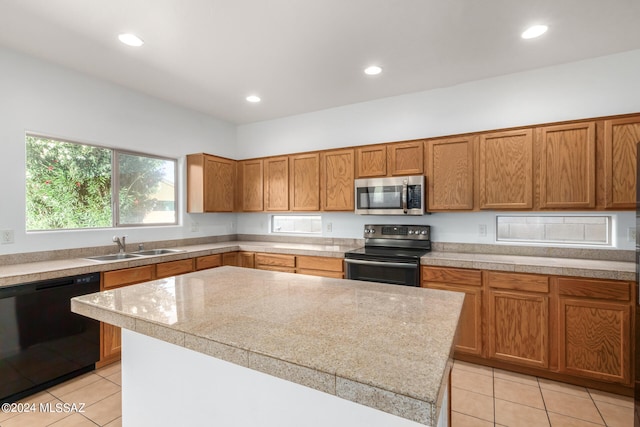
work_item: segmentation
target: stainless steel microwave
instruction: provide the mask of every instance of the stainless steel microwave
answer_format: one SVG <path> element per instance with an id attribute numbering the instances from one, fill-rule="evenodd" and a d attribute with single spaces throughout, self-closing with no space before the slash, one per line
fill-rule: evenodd
<path id="1" fill-rule="evenodd" d="M 384 215 L 423 215 L 425 211 L 425 176 L 404 176 L 400 177 L 355 179 L 355 214 Z"/>

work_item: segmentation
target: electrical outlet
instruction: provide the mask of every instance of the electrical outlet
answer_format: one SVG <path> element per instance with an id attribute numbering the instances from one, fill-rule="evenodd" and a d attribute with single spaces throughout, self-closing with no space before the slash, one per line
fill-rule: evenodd
<path id="1" fill-rule="evenodd" d="M 486 237 L 487 235 L 487 225 L 485 224 L 479 224 L 478 230 L 480 238 L 481 237 Z"/>
<path id="2" fill-rule="evenodd" d="M 192 222 L 191 225 L 191 232 L 198 232 L 199 230 L 199 223 L 197 222 Z"/>
<path id="3" fill-rule="evenodd" d="M 326 225 L 326 231 L 328 232 L 332 232 L 332 223 L 330 222 L 329 221 Z"/>
<path id="4" fill-rule="evenodd" d="M 636 228 L 634 227 L 629 227 L 627 230 L 627 241 L 632 243 L 636 242 Z"/>
<path id="5" fill-rule="evenodd" d="M 14 230 L 7 229 L 5 230 L 0 230 L 0 244 L 13 244 L 14 242 Z"/>

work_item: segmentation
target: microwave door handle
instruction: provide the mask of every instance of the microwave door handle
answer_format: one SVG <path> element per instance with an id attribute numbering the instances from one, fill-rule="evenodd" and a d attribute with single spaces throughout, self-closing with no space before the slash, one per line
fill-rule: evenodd
<path id="1" fill-rule="evenodd" d="M 403 180 L 402 199 L 402 206 L 404 214 L 407 214 L 408 210 L 407 208 L 408 190 L 408 180 L 404 179 L 406 180 Z"/>

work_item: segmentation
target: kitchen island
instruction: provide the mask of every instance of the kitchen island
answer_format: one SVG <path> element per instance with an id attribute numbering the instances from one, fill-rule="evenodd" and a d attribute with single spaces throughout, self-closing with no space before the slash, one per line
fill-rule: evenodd
<path id="1" fill-rule="evenodd" d="M 222 267 L 73 298 L 72 311 L 123 328 L 123 425 L 152 425 L 375 426 L 447 425 L 449 372 L 456 329 L 464 295 L 459 293 L 231 267 Z"/>

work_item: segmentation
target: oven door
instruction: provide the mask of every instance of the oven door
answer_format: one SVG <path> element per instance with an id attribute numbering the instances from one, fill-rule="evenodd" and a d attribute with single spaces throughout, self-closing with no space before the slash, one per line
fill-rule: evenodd
<path id="1" fill-rule="evenodd" d="M 394 261 L 369 260 L 346 258 L 345 262 L 346 278 L 349 279 L 367 281 L 409 286 L 420 286 L 419 269 L 419 261 L 406 261 L 402 260 Z"/>

